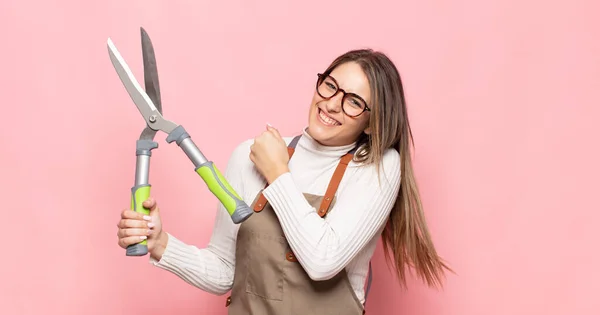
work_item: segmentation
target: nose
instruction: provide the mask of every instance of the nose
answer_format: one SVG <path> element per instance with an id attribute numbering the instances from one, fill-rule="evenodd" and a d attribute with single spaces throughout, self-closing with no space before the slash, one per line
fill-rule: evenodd
<path id="1" fill-rule="evenodd" d="M 336 113 L 340 112 L 342 107 L 343 93 L 338 92 L 337 94 L 332 97 L 327 101 L 326 108 L 328 112 L 332 112 Z"/>

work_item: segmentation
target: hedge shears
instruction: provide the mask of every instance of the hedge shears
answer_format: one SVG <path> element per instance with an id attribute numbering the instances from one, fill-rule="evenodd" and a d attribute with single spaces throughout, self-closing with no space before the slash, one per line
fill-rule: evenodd
<path id="1" fill-rule="evenodd" d="M 145 91 L 140 85 L 125 61 L 110 38 L 107 42 L 110 59 L 116 71 L 126 90 L 146 122 L 146 126 L 141 133 L 136 143 L 136 160 L 135 183 L 131 190 L 131 210 L 149 215 L 149 211 L 141 205 L 150 195 L 149 173 L 151 152 L 158 147 L 158 143 L 153 140 L 158 130 L 167 134 L 166 143 L 175 142 L 184 152 L 194 165 L 196 173 L 201 177 L 210 190 L 218 199 L 227 210 L 235 224 L 245 221 L 253 212 L 234 189 L 230 185 L 213 162 L 208 160 L 193 142 L 184 127 L 168 120 L 163 117 L 156 60 L 152 43 L 146 31 L 141 27 L 141 39 L 143 59 Z M 126 256 L 145 256 L 148 252 L 147 241 L 145 240 L 139 243 L 129 246 L 126 250 Z"/>

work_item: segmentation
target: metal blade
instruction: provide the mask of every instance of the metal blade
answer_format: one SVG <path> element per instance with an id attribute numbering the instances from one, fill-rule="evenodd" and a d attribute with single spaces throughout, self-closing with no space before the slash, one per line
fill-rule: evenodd
<path id="1" fill-rule="evenodd" d="M 149 120 L 152 115 L 160 114 L 152 101 L 142 88 L 134 76 L 131 70 L 110 38 L 109 37 L 107 43 L 110 59 L 117 73 L 123 84 L 139 111 L 148 124 Z"/>
<path id="2" fill-rule="evenodd" d="M 143 57 L 144 75 L 145 88 L 146 92 L 158 110 L 161 114 L 163 113 L 160 92 L 160 88 L 158 76 L 157 67 L 154 49 L 151 41 L 149 36 L 143 27 L 140 28 L 141 34 L 141 40 Z"/>
<path id="3" fill-rule="evenodd" d="M 150 98 L 145 92 L 135 78 L 131 70 L 123 58 L 110 38 L 109 37 L 107 43 L 110 59 L 117 73 L 128 93 L 149 127 L 153 130 L 160 130 L 168 134 L 170 134 L 178 125 L 171 121 L 166 120 L 158 110 Z"/>

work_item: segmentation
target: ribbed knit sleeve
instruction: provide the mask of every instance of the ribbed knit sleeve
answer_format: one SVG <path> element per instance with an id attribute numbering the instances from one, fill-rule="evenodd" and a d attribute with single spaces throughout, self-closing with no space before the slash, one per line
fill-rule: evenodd
<path id="1" fill-rule="evenodd" d="M 233 282 L 234 267 L 232 262 L 220 256 L 209 247 L 208 248 L 200 249 L 195 246 L 186 244 L 169 233 L 168 244 L 160 261 L 150 258 L 151 263 L 160 268 L 171 272 L 190 284 L 207 292 L 219 295 L 224 294 L 230 290 Z"/>
<path id="2" fill-rule="evenodd" d="M 319 216 L 316 209 L 309 204 L 296 184 L 292 173 L 286 173 L 275 180 L 263 193 L 276 212 L 286 237 L 298 260 L 313 280 L 325 280 L 337 275 L 364 247 L 381 229 L 387 220 L 396 199 L 400 185 L 400 157 L 396 150 L 388 150 L 384 155 L 381 165 L 379 178 L 374 165 L 348 168 L 338 191 L 336 203 L 324 219 Z"/>

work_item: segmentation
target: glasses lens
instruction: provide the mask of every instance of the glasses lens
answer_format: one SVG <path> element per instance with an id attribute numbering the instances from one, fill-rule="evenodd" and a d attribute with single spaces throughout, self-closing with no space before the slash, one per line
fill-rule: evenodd
<path id="1" fill-rule="evenodd" d="M 321 97 L 327 98 L 331 97 L 336 93 L 338 88 L 336 84 L 331 77 L 327 76 L 325 77 L 321 77 L 319 80 L 320 83 L 317 88 L 317 91 Z"/>
<path id="2" fill-rule="evenodd" d="M 366 103 L 361 98 L 354 94 L 350 93 L 351 94 L 344 94 L 342 106 L 345 113 L 350 116 L 357 116 L 363 113 L 366 107 Z M 338 91 L 338 87 L 335 81 L 329 76 L 320 76 L 318 81 L 317 90 L 318 94 L 322 97 L 327 99 L 335 95 Z"/>
<path id="3" fill-rule="evenodd" d="M 343 102 L 343 109 L 346 114 L 350 116 L 357 116 L 361 114 L 364 110 L 366 107 L 366 105 L 363 100 L 351 94 L 345 96 L 345 98 Z"/>

